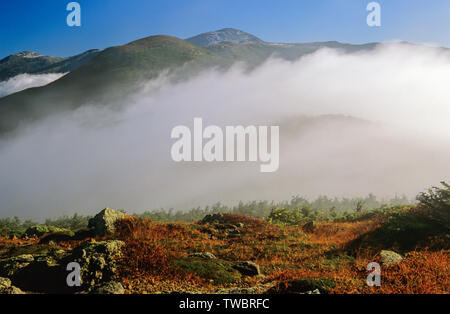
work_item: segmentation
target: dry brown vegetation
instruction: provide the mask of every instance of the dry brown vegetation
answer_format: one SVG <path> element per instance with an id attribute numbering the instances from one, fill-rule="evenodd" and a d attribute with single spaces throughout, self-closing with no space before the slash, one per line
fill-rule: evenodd
<path id="1" fill-rule="evenodd" d="M 450 293 L 450 257 L 448 232 L 429 235 L 428 226 L 423 234 L 409 231 L 418 223 L 421 227 L 426 218 L 417 214 L 417 208 L 405 206 L 394 211 L 370 213 L 352 220 L 329 222 L 315 222 L 312 230 L 296 225 L 280 225 L 269 221 L 236 214 L 223 214 L 220 223 L 163 223 L 133 216 L 118 221 L 115 234 L 104 237 L 95 237 L 96 241 L 114 238 L 124 240 L 123 256 L 119 261 L 118 274 L 127 293 L 163 293 L 180 292 L 215 293 L 221 289 L 258 287 L 258 292 L 277 293 L 299 293 L 317 288 L 323 293 L 371 293 L 399 294 Z M 57 243 L 41 243 L 38 238 L 14 239 L 0 239 L 0 259 L 21 254 L 39 254 L 56 248 L 67 250 L 77 247 L 87 239 L 64 241 Z M 401 263 L 390 266 L 382 265 L 382 287 L 370 287 L 366 285 L 367 263 L 380 262 L 379 249 L 393 249 L 405 256 Z M 219 268 L 235 261 L 253 261 L 261 267 L 262 276 L 235 276 L 226 269 Z M 221 264 L 199 263 L 192 268 L 186 255 L 210 251 Z M 418 235 L 420 240 L 412 248 L 408 241 Z M 405 227 L 405 231 L 395 233 Z"/>
<path id="2" fill-rule="evenodd" d="M 229 224 L 243 223 L 239 237 L 223 237 L 213 231 L 210 225 L 179 223 L 159 223 L 146 219 L 131 217 L 120 222 L 117 236 L 126 242 L 125 256 L 121 265 L 121 274 L 123 282 L 129 293 L 147 293 L 181 291 L 214 292 L 219 288 L 234 287 L 249 287 L 257 285 L 268 285 L 272 287 L 268 292 L 301 292 L 295 289 L 296 280 L 309 280 L 316 285 L 324 287 L 323 291 L 331 293 L 449 293 L 450 282 L 449 251 L 423 248 L 418 248 L 405 254 L 404 260 L 400 264 L 382 268 L 382 287 L 368 287 L 365 282 L 368 272 L 365 266 L 370 262 L 379 260 L 377 250 L 361 245 L 357 248 L 348 246 L 353 240 L 361 238 L 380 228 L 383 219 L 379 217 L 355 222 L 329 222 L 317 223 L 312 233 L 305 234 L 299 226 L 277 226 L 262 220 L 238 215 L 229 214 L 224 216 Z M 220 284 L 175 267 L 173 261 L 194 252 L 211 252 L 220 259 L 228 261 L 245 260 L 253 261 L 260 265 L 264 276 L 256 277 L 245 277 L 239 282 Z"/>

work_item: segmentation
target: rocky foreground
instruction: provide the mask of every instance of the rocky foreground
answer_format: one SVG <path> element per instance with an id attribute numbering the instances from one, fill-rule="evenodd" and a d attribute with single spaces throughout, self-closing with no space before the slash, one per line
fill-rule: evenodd
<path id="1" fill-rule="evenodd" d="M 75 231 L 47 229 L 42 226 L 29 228 L 22 239 L 0 239 L 0 294 L 46 293 L 60 294 L 189 293 L 231 293 L 235 294 L 280 293 L 447 293 L 450 275 L 448 249 L 435 252 L 416 250 L 399 254 L 390 250 L 381 250 L 377 247 L 363 248 L 373 232 L 379 231 L 381 221 L 376 219 L 351 223 L 308 223 L 300 227 L 280 227 L 261 220 L 238 215 L 222 214 L 209 215 L 195 224 L 156 223 L 152 221 L 128 216 L 121 212 L 106 208 L 90 220 L 87 228 Z M 367 264 L 374 261 L 383 265 L 384 287 L 367 287 L 366 280 L 368 273 Z"/>
<path id="2" fill-rule="evenodd" d="M 124 245 L 123 241 L 116 240 L 98 241 L 90 239 L 75 248 L 67 250 L 61 249 L 56 245 L 56 241 L 66 240 L 71 236 L 60 232 L 56 232 L 40 239 L 40 243 L 31 245 L 39 246 L 45 243 L 50 243 L 50 248 L 46 253 L 30 254 L 24 254 L 0 260 L 0 293 L 15 294 L 25 293 L 23 291 L 39 293 L 110 293 L 119 294 L 125 292 L 117 277 L 116 260 L 121 257 L 121 250 Z M 89 224 L 91 235 L 102 236 L 114 232 L 114 223 L 125 215 L 121 213 L 110 209 L 105 209 L 91 220 Z M 72 263 L 78 263 L 80 268 L 81 286 L 69 286 L 66 281 L 69 274 L 68 267 Z"/>
<path id="3" fill-rule="evenodd" d="M 117 274 L 117 261 L 123 257 L 122 249 L 125 245 L 124 241 L 116 240 L 95 241 L 95 237 L 103 237 L 109 235 L 114 235 L 116 222 L 125 217 L 124 213 L 107 208 L 102 211 L 89 221 L 88 230 L 83 230 L 82 232 L 93 237 L 75 248 L 67 250 L 57 248 L 56 242 L 66 241 L 75 238 L 75 234 L 58 231 L 48 234 L 42 233 L 40 227 L 29 228 L 28 233 L 40 235 L 39 243 L 34 245 L 50 244 L 51 249 L 44 254 L 24 254 L 0 260 L 0 294 L 51 293 L 55 294 L 64 293 L 122 294 L 126 292 Z M 242 276 L 262 276 L 258 265 L 250 261 L 230 262 L 217 259 L 211 252 L 189 254 L 178 262 L 183 263 L 208 263 L 219 268 L 225 268 L 234 276 L 238 278 Z M 68 265 L 75 262 L 80 265 L 81 286 L 68 286 L 67 281 L 69 273 Z M 216 292 L 220 293 L 262 293 L 268 286 L 248 288 L 221 289 Z M 238 226 L 243 227 L 242 223 L 237 226 L 231 225 L 221 225 L 218 236 L 225 237 L 235 237 L 239 235 Z M 202 223 L 214 223 L 221 215 L 207 216 Z M 195 291 L 188 291 L 195 294 Z"/>

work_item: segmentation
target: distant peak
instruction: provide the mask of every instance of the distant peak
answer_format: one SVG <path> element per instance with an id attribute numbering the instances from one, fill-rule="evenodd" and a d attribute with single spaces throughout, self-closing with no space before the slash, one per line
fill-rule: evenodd
<path id="1" fill-rule="evenodd" d="M 203 47 L 211 45 L 225 42 L 229 42 L 239 44 L 260 43 L 264 42 L 255 36 L 238 29 L 230 28 L 226 28 L 218 30 L 204 33 L 203 33 L 185 40 L 189 42 L 198 46 L 202 46 Z"/>
<path id="2" fill-rule="evenodd" d="M 158 43 L 169 43 L 177 44 L 184 43 L 184 41 L 178 38 L 173 36 L 163 35 L 154 35 L 147 37 L 136 40 L 129 43 L 123 46 L 149 45 L 147 44 Z"/>
<path id="3" fill-rule="evenodd" d="M 36 58 L 44 56 L 40 54 L 39 53 L 31 51 L 23 51 L 13 55 L 15 56 L 25 58 Z"/>

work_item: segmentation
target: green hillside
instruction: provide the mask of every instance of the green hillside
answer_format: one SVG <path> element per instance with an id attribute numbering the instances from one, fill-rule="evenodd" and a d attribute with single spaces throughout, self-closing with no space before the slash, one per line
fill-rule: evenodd
<path id="1" fill-rule="evenodd" d="M 186 39 L 189 42 L 204 48 L 221 57 L 232 62 L 240 61 L 245 63 L 252 67 L 256 66 L 264 62 L 270 57 L 276 57 L 290 61 L 294 61 L 307 54 L 313 53 L 322 48 L 328 48 L 341 49 L 347 52 L 352 52 L 373 49 L 376 45 L 375 43 L 360 45 L 345 44 L 334 41 L 326 42 L 296 43 L 274 43 L 266 42 L 250 34 L 237 29 L 229 28 L 219 30 L 205 33 Z"/>
<path id="2" fill-rule="evenodd" d="M 267 43 L 263 42 L 257 43 L 239 44 L 224 42 L 223 43 L 213 44 L 204 48 L 226 59 L 244 62 L 251 66 L 256 66 L 264 62 L 270 57 L 275 57 L 291 61 L 296 60 L 303 56 L 314 52 L 322 48 L 342 49 L 347 52 L 353 52 L 363 50 L 369 50 L 374 48 L 376 44 L 354 45 L 335 42 L 302 43 L 288 44 Z"/>
<path id="3" fill-rule="evenodd" d="M 96 49 L 92 49 L 80 54 L 70 57 L 64 59 L 46 68 L 44 68 L 34 73 L 38 74 L 49 73 L 63 73 L 70 72 L 79 67 L 83 65 L 99 54 L 100 50 Z"/>
<path id="4" fill-rule="evenodd" d="M 226 29 L 203 34 L 187 40 L 207 45 L 204 48 L 171 36 L 153 36 L 134 41 L 125 45 L 108 48 L 102 51 L 91 50 L 77 56 L 65 59 L 45 57 L 29 52 L 24 55 L 18 54 L 2 60 L 4 76 L 23 71 L 34 73 L 71 72 L 61 78 L 43 87 L 28 89 L 0 99 L 0 134 L 13 130 L 21 123 L 27 123 L 53 113 L 77 108 L 87 103 L 97 103 L 120 104 L 125 97 L 137 89 L 142 81 L 154 78 L 163 71 L 171 72 L 174 80 L 185 79 L 206 68 L 213 67 L 226 68 L 239 61 L 247 63 L 251 68 L 257 66 L 272 56 L 290 60 L 295 60 L 306 54 L 314 52 L 323 47 L 338 48 L 350 52 L 375 48 L 375 44 L 359 45 L 343 44 L 336 42 L 285 44 L 267 43 L 247 33 L 232 29 Z"/>
<path id="5" fill-rule="evenodd" d="M 17 75 L 26 73 L 31 74 L 60 73 L 64 73 L 69 72 L 88 62 L 101 51 L 94 49 L 71 57 L 63 58 L 41 55 L 35 52 L 31 52 L 27 51 L 12 55 L 0 60 L 0 81 L 8 80 L 8 79 Z"/>
<path id="6" fill-rule="evenodd" d="M 229 63 L 220 57 L 206 50 L 174 37 L 166 36 L 152 36 L 123 45 L 106 49 L 84 64 L 60 79 L 44 87 L 34 88 L 10 95 L 0 99 L 0 133 L 8 132 L 16 128 L 20 123 L 24 123 L 64 110 L 77 108 L 88 102 L 107 102 L 113 100 L 117 102 L 131 91 L 141 80 L 154 78 L 163 70 L 170 70 L 179 69 L 183 64 L 188 64 L 178 75 L 187 75 L 213 65 L 225 66 Z"/>
<path id="7" fill-rule="evenodd" d="M 210 32 L 203 33 L 193 37 L 186 39 L 186 41 L 198 46 L 202 47 L 206 47 L 214 44 L 225 43 L 225 42 L 237 44 L 247 44 L 251 43 L 255 44 L 264 42 L 262 40 L 253 35 L 237 29 L 229 28 L 219 30 Z"/>
<path id="8" fill-rule="evenodd" d="M 48 56 L 43 56 L 34 52 L 27 52 L 29 51 L 11 55 L 1 60 L 0 61 L 0 81 L 3 81 L 20 74 L 27 73 L 35 73 L 47 68 L 49 68 L 53 65 L 65 59 L 61 58 Z"/>
<path id="9" fill-rule="evenodd" d="M 198 65 L 206 66 L 224 63 L 221 58 L 208 51 L 177 38 L 168 36 L 152 36 L 132 42 L 126 45 L 113 47 L 104 50 L 90 62 L 70 73 L 63 78 L 54 83 L 55 86 L 63 86 L 69 84 L 80 84 L 88 86 L 88 82 L 95 82 L 96 87 L 103 87 L 110 83 L 114 84 L 133 83 L 137 80 L 153 78 L 162 70 L 167 69 L 174 69 L 188 62 Z"/>

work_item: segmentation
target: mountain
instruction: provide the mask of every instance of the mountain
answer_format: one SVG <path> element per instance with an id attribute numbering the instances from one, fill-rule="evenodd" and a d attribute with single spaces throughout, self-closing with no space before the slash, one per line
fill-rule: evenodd
<path id="1" fill-rule="evenodd" d="M 98 86 L 104 80 L 119 82 L 133 82 L 140 79 L 147 79 L 155 77 L 161 70 L 177 68 L 187 62 L 195 62 L 206 65 L 220 63 L 221 58 L 206 50 L 191 44 L 175 37 L 159 35 L 149 37 L 135 41 L 122 46 L 111 47 L 106 49 L 100 53 L 94 59 L 70 73 L 56 83 L 59 84 L 75 80 L 94 80 Z"/>
<path id="2" fill-rule="evenodd" d="M 180 71 L 179 76 L 187 75 L 210 66 L 227 65 L 227 61 L 209 51 L 177 38 L 169 36 L 151 36 L 122 46 L 110 47 L 100 52 L 94 57 L 58 80 L 43 87 L 28 89 L 24 91 L 9 95 L 0 99 L 0 134 L 14 129 L 21 123 L 26 123 L 63 110 L 74 109 L 88 103 L 118 103 L 138 86 L 141 81 L 156 77 L 161 71 L 166 70 Z"/>
<path id="3" fill-rule="evenodd" d="M 224 42 L 210 45 L 204 48 L 225 59 L 244 62 L 249 66 L 254 67 L 259 65 L 271 57 L 275 57 L 291 61 L 296 60 L 305 55 L 313 53 L 320 49 L 325 48 L 341 49 L 347 52 L 354 52 L 362 50 L 372 50 L 377 44 L 374 43 L 361 45 L 346 44 L 332 41 L 330 42 L 294 43 L 290 44 L 282 43 L 271 43 L 265 42 L 242 44 L 237 44 L 228 42 Z"/>
<path id="4" fill-rule="evenodd" d="M 62 61 L 63 58 L 54 57 L 50 56 L 44 56 L 38 53 L 29 51 L 26 51 L 11 55 L 1 60 L 0 61 L 0 81 L 3 81 L 20 74 L 27 73 L 35 73 L 40 71 L 43 69 L 48 68 L 57 63 Z"/>
<path id="5" fill-rule="evenodd" d="M 26 73 L 31 74 L 58 73 L 62 73 L 69 72 L 82 65 L 87 62 L 98 54 L 99 50 L 93 49 L 72 57 L 64 58 L 42 55 L 36 52 L 26 51 L 11 55 L 1 60 L 0 61 L 0 81 L 6 80 L 17 75 Z"/>
<path id="6" fill-rule="evenodd" d="M 244 62 L 253 67 L 260 64 L 272 56 L 292 61 L 297 59 L 304 55 L 314 52 L 322 48 L 331 48 L 342 49 L 348 52 L 353 52 L 361 50 L 369 50 L 374 48 L 376 44 L 353 45 L 340 43 L 335 41 L 325 42 L 297 43 L 276 43 L 266 42 L 244 31 L 232 28 L 226 28 L 219 30 L 205 33 L 186 39 L 186 41 L 210 51 L 215 54 L 227 60 L 234 62 L 239 61 Z"/>
<path id="7" fill-rule="evenodd" d="M 110 47 L 102 51 L 92 50 L 70 58 L 45 57 L 33 52 L 25 52 L 8 57 L 0 62 L 4 76 L 18 74 L 22 71 L 32 73 L 70 72 L 66 75 L 43 87 L 32 88 L 0 98 L 0 135 L 13 130 L 20 124 L 26 124 L 32 121 L 63 110 L 75 109 L 88 103 L 118 104 L 125 103 L 125 97 L 139 88 L 141 82 L 157 77 L 163 71 L 171 72 L 174 80 L 185 79 L 202 70 L 211 67 L 226 68 L 238 61 L 247 63 L 252 69 L 272 56 L 276 56 L 287 60 L 295 60 L 306 54 L 312 53 L 323 47 L 342 49 L 346 51 L 356 51 L 374 48 L 376 44 L 358 45 L 343 44 L 336 42 L 283 44 L 265 42 L 252 35 L 242 31 L 229 28 L 217 31 L 201 34 L 185 41 L 175 37 L 159 35 L 140 39 L 121 46 Z"/>
<path id="8" fill-rule="evenodd" d="M 77 55 L 71 57 L 65 58 L 59 62 L 56 63 L 47 68 L 41 70 L 36 74 L 51 73 L 63 73 L 70 72 L 79 67 L 83 65 L 99 54 L 100 50 L 96 49 L 92 49 Z"/>
<path id="9" fill-rule="evenodd" d="M 243 31 L 231 28 L 227 28 L 219 30 L 205 33 L 186 39 L 186 41 L 198 46 L 202 47 L 206 47 L 210 45 L 218 44 L 226 42 L 236 44 L 256 44 L 263 43 L 263 41 L 253 35 L 250 34 Z"/>

